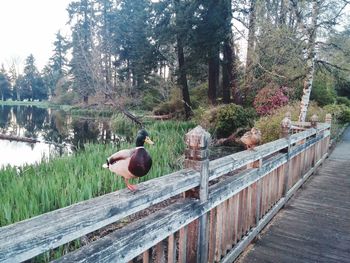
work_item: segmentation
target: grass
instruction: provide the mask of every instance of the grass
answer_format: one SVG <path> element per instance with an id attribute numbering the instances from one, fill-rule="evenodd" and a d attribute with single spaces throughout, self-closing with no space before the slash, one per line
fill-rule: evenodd
<path id="1" fill-rule="evenodd" d="M 35 106 L 41 108 L 58 108 L 66 110 L 68 110 L 72 107 L 68 105 L 60 105 L 54 104 L 48 101 L 18 101 L 8 100 L 4 101 L 0 100 L 0 105 L 4 105 L 15 106 L 19 105 L 20 106 Z"/>
<path id="2" fill-rule="evenodd" d="M 31 165 L 25 166 L 18 171 L 15 168 L 7 167 L 0 171 L 0 194 L 1 198 L 0 209 L 0 226 L 4 226 L 19 221 L 50 211 L 70 205 L 74 203 L 108 193 L 125 187 L 124 183 L 121 177 L 114 176 L 110 171 L 106 170 L 101 167 L 105 161 L 106 157 L 121 149 L 133 147 L 134 143 L 123 142 L 118 145 L 106 144 L 87 144 L 84 151 L 80 151 L 71 156 L 65 156 L 53 159 L 49 162 L 43 162 L 37 165 Z M 190 129 L 194 127 L 193 123 L 184 122 L 167 121 L 163 122 L 155 122 L 147 127 L 151 137 L 155 141 L 155 145 L 147 147 L 153 159 L 153 165 L 151 170 L 148 175 L 140 179 L 143 181 L 158 177 L 172 172 L 181 168 L 181 162 L 179 161 L 184 151 L 184 135 Z M 133 132 L 135 133 L 137 129 L 135 128 Z"/>

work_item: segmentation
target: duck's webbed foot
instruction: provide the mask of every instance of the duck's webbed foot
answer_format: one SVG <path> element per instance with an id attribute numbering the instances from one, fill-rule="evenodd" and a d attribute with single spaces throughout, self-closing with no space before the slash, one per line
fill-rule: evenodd
<path id="1" fill-rule="evenodd" d="M 136 186 L 129 183 L 128 180 L 129 179 L 124 179 L 125 181 L 125 183 L 128 189 L 132 191 L 136 191 L 137 189 L 137 187 Z"/>

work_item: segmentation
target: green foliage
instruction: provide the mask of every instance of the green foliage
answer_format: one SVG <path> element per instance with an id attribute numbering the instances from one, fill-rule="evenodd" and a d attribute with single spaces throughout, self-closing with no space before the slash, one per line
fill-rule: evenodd
<path id="1" fill-rule="evenodd" d="M 173 89 L 171 94 L 170 96 L 170 100 L 159 104 L 158 106 L 154 108 L 153 113 L 157 115 L 164 115 L 171 114 L 172 116 L 173 117 L 180 118 L 185 115 L 184 106 L 183 102 L 181 98 L 182 98 L 181 90 L 177 88 L 178 89 Z"/>
<path id="2" fill-rule="evenodd" d="M 350 122 L 350 108 L 347 106 L 343 104 L 338 105 L 336 104 L 332 104 L 330 105 L 326 105 L 324 108 L 327 113 L 331 113 L 334 120 L 342 124 Z"/>
<path id="3" fill-rule="evenodd" d="M 337 104 L 343 104 L 347 106 L 348 107 L 350 107 L 350 99 L 346 97 L 338 96 L 336 99 Z"/>
<path id="4" fill-rule="evenodd" d="M 221 105 L 205 111 L 201 110 L 201 108 L 196 112 L 197 114 L 196 118 L 204 128 L 206 128 L 211 134 L 215 134 L 217 138 L 227 137 L 233 133 L 239 128 L 246 128 L 252 126 L 256 115 L 255 111 L 251 108 L 246 109 L 241 106 L 234 104 L 230 104 L 226 105 Z"/>
<path id="5" fill-rule="evenodd" d="M 256 121 L 255 126 L 261 131 L 262 135 L 262 142 L 265 143 L 278 139 L 280 135 L 281 129 L 281 123 L 287 112 L 291 113 L 291 121 L 297 121 L 299 116 L 300 111 L 300 107 L 299 103 L 295 103 L 288 105 L 284 106 L 276 110 L 269 115 L 261 117 Z M 314 114 L 318 115 L 320 121 L 324 121 L 327 111 L 319 107 L 316 103 L 310 103 L 307 114 L 307 121 Z"/>
<path id="6" fill-rule="evenodd" d="M 327 74 L 322 74 L 319 72 L 315 75 L 314 79 L 310 99 L 316 101 L 321 107 L 330 104 L 334 103 L 336 98 L 336 93 L 334 89 L 334 82 L 332 77 Z"/>
<path id="7" fill-rule="evenodd" d="M 206 107 L 208 104 L 208 83 L 206 82 L 200 85 L 190 89 L 191 103 L 193 108 L 196 109 L 200 106 L 202 107 Z"/>
<path id="8" fill-rule="evenodd" d="M 60 105 L 72 105 L 76 104 L 79 100 L 78 95 L 77 93 L 73 91 L 69 91 L 56 96 L 52 99 L 52 103 L 53 102 Z"/>

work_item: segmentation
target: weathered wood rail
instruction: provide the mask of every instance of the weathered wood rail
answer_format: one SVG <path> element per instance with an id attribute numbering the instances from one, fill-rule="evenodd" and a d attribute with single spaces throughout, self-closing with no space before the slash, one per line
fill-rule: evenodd
<path id="1" fill-rule="evenodd" d="M 139 184 L 138 191 L 134 193 L 127 190 L 122 190 L 82 202 L 20 222 L 0 228 L 0 262 L 20 262 L 67 243 L 167 199 L 181 195 L 176 202 L 120 229 L 106 236 L 62 257 L 54 262 L 223 262 L 232 262 L 256 236 L 294 193 L 315 170 L 327 156 L 330 133 L 330 123 L 313 123 L 312 128 L 291 135 L 284 133 L 286 137 L 257 147 L 255 151 L 244 151 L 208 162 L 209 135 L 199 127 L 186 134 L 187 147 L 185 164 L 186 169 Z M 289 129 L 292 125 L 283 125 Z"/>

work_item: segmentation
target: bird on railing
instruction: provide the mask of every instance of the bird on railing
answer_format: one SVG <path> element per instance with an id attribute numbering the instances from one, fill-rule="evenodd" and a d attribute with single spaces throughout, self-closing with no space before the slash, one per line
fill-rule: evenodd
<path id="1" fill-rule="evenodd" d="M 246 146 L 247 150 L 255 150 L 254 147 L 261 143 L 261 131 L 258 129 L 254 127 L 250 130 L 251 131 L 246 132 L 240 139 L 242 143 Z"/>
<path id="2" fill-rule="evenodd" d="M 152 164 L 152 158 L 144 147 L 144 143 L 147 143 L 151 145 L 154 144 L 150 138 L 146 130 L 142 129 L 137 133 L 136 143 L 136 147 L 131 149 L 124 149 L 117 152 L 107 158 L 107 163 L 103 164 L 103 168 L 108 168 L 112 172 L 123 177 L 126 185 L 129 190 L 134 191 L 137 189 L 136 186 L 129 183 L 129 179 L 142 177 L 148 173 L 151 168 Z"/>

